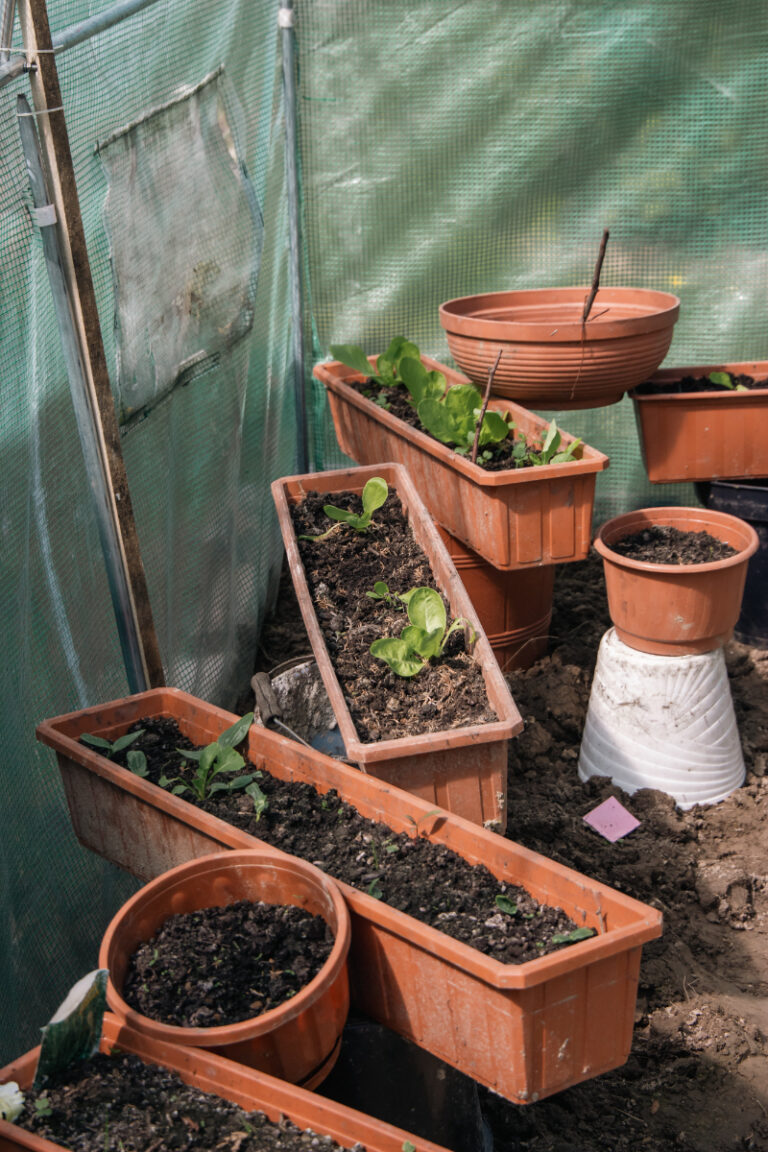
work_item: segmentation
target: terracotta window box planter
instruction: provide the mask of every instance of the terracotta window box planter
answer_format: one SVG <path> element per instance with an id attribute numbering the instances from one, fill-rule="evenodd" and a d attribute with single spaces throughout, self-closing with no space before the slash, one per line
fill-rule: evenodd
<path id="1" fill-rule="evenodd" d="M 360 1142 L 368 1152 L 401 1152 L 407 1141 L 414 1145 L 418 1152 L 446 1152 L 437 1145 L 393 1126 L 212 1053 L 169 1044 L 138 1034 L 107 1012 L 104 1018 L 100 1051 L 108 1054 L 115 1047 L 137 1056 L 145 1063 L 158 1065 L 177 1073 L 185 1083 L 232 1102 L 248 1111 L 260 1110 L 273 1122 L 285 1117 L 302 1129 L 310 1129 L 319 1136 L 328 1135 L 344 1148 Z M 62 1147 L 4 1120 L 0 1120 L 0 1148 L 5 1152 L 61 1152 Z M 0 1083 L 15 1081 L 24 1091 L 31 1087 L 39 1054 L 37 1047 L 0 1070 Z"/>
<path id="2" fill-rule="evenodd" d="M 440 307 L 440 318 L 451 354 L 461 369 L 475 382 L 484 383 L 500 349 L 503 354 L 494 378 L 494 392 L 531 407 L 541 409 L 585 409 L 619 402 L 626 391 L 643 382 L 662 362 L 671 344 L 673 329 L 679 313 L 679 298 L 664 292 L 627 287 L 600 288 L 585 326 L 581 319 L 588 287 L 564 287 L 487 293 L 449 300 Z"/>
<path id="3" fill-rule="evenodd" d="M 100 948 L 99 967 L 108 969 L 107 1001 L 114 1014 L 136 1032 L 167 1043 L 206 1049 L 290 1082 L 314 1088 L 326 1077 L 335 1064 L 349 1007 L 347 960 L 351 936 L 348 910 L 336 883 L 309 863 L 263 845 L 259 848 L 206 856 L 179 864 L 152 880 L 121 907 L 108 926 Z M 150 940 L 170 916 L 224 906 L 243 900 L 278 905 L 293 904 L 326 921 L 334 937 L 332 951 L 314 978 L 289 999 L 270 1010 L 237 1023 L 208 1027 L 192 1027 L 166 1024 L 139 1013 L 124 1000 L 122 992 L 131 957 L 138 947 Z"/>
<path id="4" fill-rule="evenodd" d="M 337 439 L 343 452 L 362 465 L 392 460 L 405 465 L 431 516 L 448 532 L 496 568 L 506 570 L 584 560 L 590 545 L 596 474 L 608 466 L 608 457 L 584 444 L 580 460 L 490 473 L 418 429 L 413 428 L 349 386 L 349 381 L 362 381 L 364 377 L 337 361 L 315 365 L 314 374 L 327 388 Z M 493 396 L 493 407 L 510 413 L 518 429 L 538 439 L 549 422 L 510 401 Z M 425 367 L 443 372 L 449 384 L 466 383 L 468 378 L 428 357 L 421 357 Z M 574 438 L 563 432 L 565 444 Z"/>
<path id="5" fill-rule="evenodd" d="M 643 394 L 636 390 L 631 393 L 645 467 L 651 483 L 662 483 L 724 479 L 762 478 L 768 476 L 768 387 L 743 391 L 706 391 L 685 393 Z M 715 371 L 749 375 L 757 378 L 768 377 L 768 361 L 673 368 L 661 371 L 650 377 L 650 383 L 672 385 L 687 376 L 704 377 Z"/>
<path id="6" fill-rule="evenodd" d="M 740 612 L 749 558 L 756 552 L 759 542 L 755 530 L 746 522 L 725 513 L 697 508 L 672 507 L 640 509 L 612 519 L 601 526 L 595 541 L 595 549 L 603 559 L 610 616 L 620 640 L 636 650 L 658 655 L 683 656 L 712 651 L 731 638 Z M 611 545 L 652 525 L 670 526 L 683 531 L 706 532 L 737 549 L 735 555 L 708 563 L 679 565 L 650 563 L 619 555 Z"/>
<path id="7" fill-rule="evenodd" d="M 373 775 L 477 823 L 496 825 L 503 831 L 506 826 L 507 743 L 524 725 L 475 611 L 448 552 L 404 467 L 396 464 L 378 464 L 372 467 L 310 474 L 274 481 L 272 491 L 298 602 L 317 664 L 339 727 L 348 758 Z M 481 667 L 488 699 L 498 718 L 493 722 L 367 743 L 360 741 L 329 656 L 305 578 L 289 508 L 300 501 L 308 490 L 331 494 L 343 491 L 360 492 L 372 476 L 381 476 L 397 493 L 415 539 L 428 558 L 437 584 L 449 603 L 451 618 L 466 617 L 477 634 L 473 657 Z"/>
<path id="8" fill-rule="evenodd" d="M 352 1000 L 358 1009 L 514 1102 L 531 1102 L 622 1064 L 630 1051 L 641 945 L 661 934 L 661 913 L 448 812 L 434 815 L 434 805 L 264 729 L 253 726 L 248 737 L 248 758 L 278 778 L 310 783 L 323 795 L 333 788 L 364 817 L 384 823 L 395 831 L 413 834 L 414 820 L 429 840 L 449 846 L 471 864 L 482 863 L 501 880 L 524 885 L 537 899 L 561 907 L 576 923 L 596 927 L 598 935 L 572 947 L 519 966 L 504 965 L 344 883 L 339 884 L 352 914 L 352 939 L 349 966 Z M 236 720 L 231 714 L 167 687 L 42 722 L 37 729 L 38 739 L 56 750 L 76 835 L 84 845 L 146 881 L 180 862 L 223 848 L 259 847 L 263 842 L 116 765 L 77 741 L 84 732 L 115 739 L 144 716 L 171 716 L 194 744 L 209 743 Z"/>

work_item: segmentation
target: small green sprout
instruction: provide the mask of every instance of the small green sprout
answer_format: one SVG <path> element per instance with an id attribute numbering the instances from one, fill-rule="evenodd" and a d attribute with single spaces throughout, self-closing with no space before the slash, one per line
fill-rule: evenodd
<path id="1" fill-rule="evenodd" d="M 731 374 L 721 371 L 714 371 L 707 376 L 711 383 L 722 386 L 728 389 L 738 391 L 745 391 L 749 390 L 744 385 L 738 384 L 734 384 Z"/>
<path id="2" fill-rule="evenodd" d="M 142 729 L 132 733 L 127 733 L 113 742 L 95 735 L 83 734 L 80 738 L 82 742 L 98 750 L 108 759 L 112 759 L 116 754 L 125 750 L 142 735 L 144 730 Z M 148 773 L 146 757 L 144 753 L 136 749 L 126 752 L 126 764 L 129 770 L 139 777 L 146 777 Z"/>
<path id="3" fill-rule="evenodd" d="M 596 929 L 587 927 L 582 927 L 574 930 L 569 933 L 557 933 L 552 936 L 551 941 L 554 944 L 572 944 L 596 935 Z"/>
<path id="4" fill-rule="evenodd" d="M 441 815 L 441 809 L 432 809 L 425 813 L 417 820 L 411 814 L 406 814 L 405 818 L 413 825 L 415 836 L 428 835 L 426 831 L 422 831 L 421 825 L 432 816 Z"/>
<path id="5" fill-rule="evenodd" d="M 416 1152 L 416 1148 L 414 1144 L 407 1140 L 403 1142 L 401 1152 Z"/>
<path id="6" fill-rule="evenodd" d="M 582 443 L 580 438 L 570 442 L 566 448 L 561 450 L 562 436 L 554 418 L 550 424 L 541 447 L 537 452 L 526 445 L 527 462 L 535 466 L 568 462 L 575 459 L 575 450 Z"/>
<path id="7" fill-rule="evenodd" d="M 43 1095 L 36 1098 L 34 1102 L 35 1113 L 37 1117 L 43 1118 L 52 1115 L 52 1109 L 49 1098 Z"/>
<path id="8" fill-rule="evenodd" d="M 366 533 L 371 524 L 374 512 L 385 503 L 388 495 L 388 487 L 385 481 L 379 477 L 373 477 L 365 485 L 362 492 L 362 513 L 358 514 L 329 504 L 324 506 L 323 511 L 330 518 L 336 521 L 346 523 L 358 533 Z M 339 525 L 335 524 L 328 531 L 317 536 L 301 535 L 300 539 L 319 541 L 326 539 Z"/>
<path id="9" fill-rule="evenodd" d="M 366 890 L 368 895 L 378 900 L 381 900 L 383 896 L 383 892 L 379 883 L 378 878 L 374 878 Z"/>
<path id="10" fill-rule="evenodd" d="M 168 778 L 164 776 L 159 781 L 160 785 L 169 789 L 174 796 L 189 792 L 200 802 L 204 802 L 218 792 L 231 792 L 242 790 L 253 799 L 257 820 L 269 804 L 266 797 L 256 782 L 257 772 L 240 775 L 232 779 L 223 780 L 219 777 L 237 772 L 245 766 L 245 760 L 235 749 L 245 739 L 253 719 L 253 712 L 249 712 L 219 736 L 217 740 L 198 750 L 176 749 L 184 759 L 197 764 L 197 770 L 188 782 L 180 777 Z"/>
<path id="11" fill-rule="evenodd" d="M 441 596 L 433 588 L 419 587 L 407 593 L 407 610 L 410 624 L 403 629 L 399 638 L 381 638 L 371 644 L 370 651 L 373 656 L 386 662 L 395 674 L 402 677 L 412 677 L 419 673 L 432 658 L 442 655 L 447 641 L 451 634 L 459 628 L 470 626 L 464 618 L 457 618 L 448 628 L 446 610 Z M 474 641 L 473 633 L 470 642 Z"/>
<path id="12" fill-rule="evenodd" d="M 510 916 L 516 915 L 518 911 L 517 905 L 504 894 L 498 894 L 495 898 L 495 902 L 499 910 Z"/>

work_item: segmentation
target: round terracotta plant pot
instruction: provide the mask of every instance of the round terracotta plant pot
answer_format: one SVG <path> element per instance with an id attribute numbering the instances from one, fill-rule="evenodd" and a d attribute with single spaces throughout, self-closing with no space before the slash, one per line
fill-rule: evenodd
<path id="1" fill-rule="evenodd" d="M 305 1087 L 315 1087 L 332 1070 L 349 1007 L 347 960 L 351 936 L 349 913 L 336 883 L 308 863 L 267 847 L 256 850 L 242 850 L 205 856 L 176 867 L 154 879 L 123 905 L 108 927 L 100 949 L 99 966 L 109 970 L 107 998 L 111 1010 L 135 1031 L 159 1041 L 214 1051 L 233 1060 Z M 167 1025 L 151 1019 L 128 1006 L 121 994 L 129 960 L 140 944 L 147 942 L 170 916 L 211 907 L 223 907 L 242 900 L 298 906 L 324 919 L 335 936 L 332 952 L 318 974 L 293 997 L 261 1015 L 234 1024 L 207 1028 Z"/>
<path id="2" fill-rule="evenodd" d="M 626 391 L 643 382 L 659 367 L 669 348 L 679 311 L 679 299 L 669 293 L 624 287 L 599 289 L 586 324 L 580 320 L 589 288 L 571 287 L 500 292 L 458 298 L 442 304 L 439 311 L 451 354 L 463 372 L 478 384 L 484 385 L 500 349 L 503 353 L 493 380 L 493 392 L 533 408 L 549 410 L 592 408 L 620 401 Z"/>
<path id="3" fill-rule="evenodd" d="M 508 571 L 497 569 L 438 525 L 436 526 L 477 613 L 502 672 L 527 669 L 546 654 L 552 613 L 555 566 L 551 565 Z"/>
<path id="4" fill-rule="evenodd" d="M 749 524 L 731 515 L 698 508 L 663 507 L 637 510 L 610 520 L 601 526 L 594 547 L 603 559 L 610 616 L 620 639 L 630 647 L 653 654 L 679 656 L 709 652 L 730 638 L 739 615 L 749 559 L 758 547 L 758 536 Z M 613 544 L 652 525 L 671 526 L 683 531 L 706 532 L 737 549 L 736 555 L 709 563 L 682 565 L 653 564 L 624 557 L 611 549 Z"/>

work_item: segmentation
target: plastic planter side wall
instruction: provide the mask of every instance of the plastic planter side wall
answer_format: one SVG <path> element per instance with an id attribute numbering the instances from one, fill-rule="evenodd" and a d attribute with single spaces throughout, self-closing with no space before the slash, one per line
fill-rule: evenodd
<path id="1" fill-rule="evenodd" d="M 505 570 L 575 561 L 586 557 L 590 544 L 596 474 L 608 466 L 607 456 L 585 445 L 580 460 L 553 465 L 489 473 L 418 429 L 409 426 L 350 387 L 346 381 L 364 379 L 339 362 L 316 364 L 313 374 L 326 385 L 338 442 L 343 452 L 364 466 L 392 460 L 405 466 L 431 516 L 442 527 L 493 566 Z M 511 414 L 517 428 L 538 439 L 549 423 L 509 400 L 493 397 L 493 407 Z M 450 385 L 468 382 L 466 377 L 430 358 L 421 357 L 425 367 L 442 371 Z M 574 439 L 564 433 L 565 442 Z"/>
<path id="2" fill-rule="evenodd" d="M 562 907 L 577 922 L 594 926 L 600 935 L 579 945 L 520 966 L 503 965 L 347 885 L 339 883 L 352 915 L 352 943 L 349 959 L 352 998 L 357 1008 L 509 1099 L 521 1103 L 544 1097 L 623 1063 L 630 1047 L 641 945 L 661 934 L 661 916 L 657 911 L 450 813 L 433 814 L 434 805 L 266 730 L 252 726 L 247 741 L 250 761 L 279 778 L 310 783 L 323 795 L 333 788 L 365 817 L 414 836 L 414 820 L 421 835 L 489 868 L 497 878 L 524 885 L 536 898 Z M 76 834 L 86 846 L 146 880 L 195 852 L 200 856 L 221 847 L 259 847 L 259 840 L 123 769 L 78 742 L 81 733 L 100 734 L 113 740 L 144 716 L 176 717 L 183 734 L 196 744 L 209 742 L 233 723 L 236 717 L 174 689 L 160 689 L 47 721 L 38 727 L 38 737 L 57 751 Z"/>
<path id="3" fill-rule="evenodd" d="M 318 668 L 330 700 L 349 759 L 380 778 L 480 824 L 494 823 L 503 831 L 506 825 L 507 740 L 522 729 L 523 723 L 475 611 L 447 551 L 408 474 L 401 465 L 380 463 L 372 467 L 310 474 L 274 481 L 272 489 L 294 586 Z M 360 741 L 329 656 L 305 578 L 289 508 L 300 501 L 309 490 L 331 495 L 346 490 L 360 492 L 371 477 L 380 475 L 397 493 L 415 539 L 428 558 L 436 583 L 449 602 L 451 615 L 468 619 L 477 636 L 473 657 L 481 667 L 488 698 L 499 720 L 493 722 L 369 743 Z"/>
<path id="4" fill-rule="evenodd" d="M 401 1152 L 406 1141 L 414 1145 L 418 1152 L 446 1152 L 437 1145 L 346 1107 L 212 1053 L 160 1042 L 134 1032 L 108 1013 L 104 1019 L 101 1052 L 108 1052 L 114 1047 L 138 1056 L 146 1063 L 157 1064 L 178 1073 L 184 1082 L 234 1103 L 248 1111 L 260 1110 L 275 1122 L 285 1117 L 302 1129 L 310 1129 L 319 1136 L 327 1135 L 345 1148 L 359 1142 L 370 1152 Z M 61 1152 L 62 1146 L 43 1139 L 6 1121 L 0 1120 L 0 1152 Z M 31 1087 L 39 1053 L 37 1047 L 0 1071 L 0 1084 L 14 1079 L 23 1090 Z"/>

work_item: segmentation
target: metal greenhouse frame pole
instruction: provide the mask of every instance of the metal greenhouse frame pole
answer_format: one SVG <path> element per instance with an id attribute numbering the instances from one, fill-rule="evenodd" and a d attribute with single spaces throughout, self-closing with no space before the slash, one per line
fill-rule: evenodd
<path id="1" fill-rule="evenodd" d="M 95 509 L 130 692 L 164 685 L 164 677 L 122 455 L 117 421 L 106 362 L 63 110 L 61 93 L 44 0 L 18 0 L 25 54 L 35 108 L 33 113 L 22 96 L 19 122 L 35 206 L 36 221 L 40 224 L 56 311 L 62 338 L 82 449 Z"/>
<path id="2" fill-rule="evenodd" d="M 292 0 L 283 0 L 277 14 L 281 38 L 285 136 L 285 164 L 288 211 L 291 297 L 292 309 L 292 342 L 298 469 L 303 474 L 309 470 L 306 404 L 301 244 L 298 163 L 298 142 L 294 31 L 295 8 Z"/>

